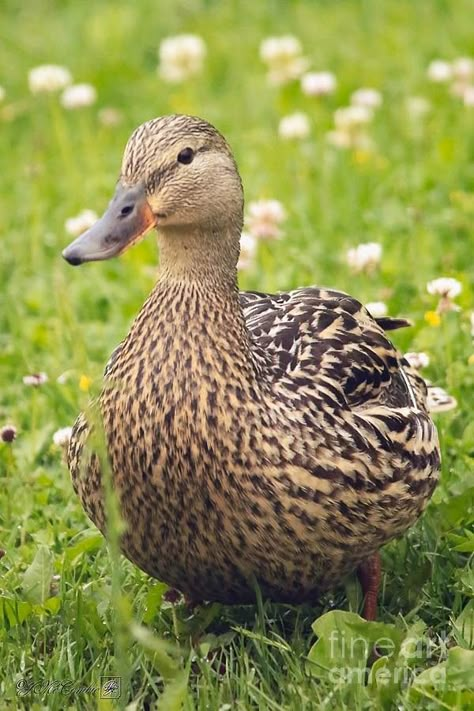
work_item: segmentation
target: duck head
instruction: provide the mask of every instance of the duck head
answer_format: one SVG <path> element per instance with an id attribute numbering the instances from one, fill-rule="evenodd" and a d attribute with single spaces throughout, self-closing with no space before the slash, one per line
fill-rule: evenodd
<path id="1" fill-rule="evenodd" d="M 87 231 L 71 243 L 62 253 L 65 260 L 74 265 L 111 258 L 121 254 L 138 241 L 151 229 L 156 228 L 165 242 L 185 250 L 196 243 L 204 252 L 212 243 L 225 242 L 226 235 L 233 234 L 237 244 L 231 257 L 232 263 L 238 259 L 238 244 L 243 218 L 243 195 L 240 177 L 230 149 L 225 140 L 213 126 L 200 118 L 182 115 L 171 115 L 150 120 L 137 128 L 130 138 L 125 149 L 120 176 L 115 193 L 104 215 Z"/>

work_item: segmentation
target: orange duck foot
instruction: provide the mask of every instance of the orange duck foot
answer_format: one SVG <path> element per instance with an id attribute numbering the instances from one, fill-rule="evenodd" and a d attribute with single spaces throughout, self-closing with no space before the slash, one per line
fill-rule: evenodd
<path id="1" fill-rule="evenodd" d="M 359 565 L 357 572 L 358 578 L 364 594 L 364 598 L 363 617 L 369 621 L 374 621 L 377 616 L 377 599 L 381 578 L 381 562 L 380 555 L 378 552 Z"/>

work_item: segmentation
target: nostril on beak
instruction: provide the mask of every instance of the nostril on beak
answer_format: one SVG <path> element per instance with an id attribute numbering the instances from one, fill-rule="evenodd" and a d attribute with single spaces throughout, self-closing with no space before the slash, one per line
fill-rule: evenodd
<path id="1" fill-rule="evenodd" d="M 121 210 L 120 215 L 124 217 L 130 214 L 133 212 L 134 206 L 133 204 L 131 204 L 124 206 Z"/>

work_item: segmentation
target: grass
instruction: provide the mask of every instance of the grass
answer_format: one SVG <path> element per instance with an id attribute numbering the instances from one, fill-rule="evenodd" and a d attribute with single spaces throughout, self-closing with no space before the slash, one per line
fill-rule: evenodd
<path id="1" fill-rule="evenodd" d="M 472 222 L 474 213 L 472 113 L 442 85 L 429 84 L 425 71 L 430 59 L 472 54 L 471 1 L 360 0 L 272 2 L 104 0 L 89 4 L 50 0 L 23 4 L 5 0 L 2 14 L 0 66 L 9 68 L 0 79 L 8 94 L 0 109 L 0 145 L 5 164 L 0 176 L 1 298 L 0 426 L 10 422 L 19 430 L 14 444 L 0 444 L 0 545 L 7 553 L 0 563 L 0 693 L 2 708 L 108 709 L 131 703 L 130 708 L 193 709 L 464 709 L 473 708 L 473 498 L 474 428 L 472 422 L 474 371 L 469 313 L 473 297 Z M 385 573 L 377 626 L 350 618 L 355 589 L 337 590 L 316 608 L 276 606 L 264 601 L 251 608 L 207 607 L 193 615 L 163 598 L 166 588 L 114 554 L 86 518 L 74 494 L 60 449 L 52 444 L 52 433 L 69 424 L 99 390 L 106 358 L 127 331 L 154 281 L 157 252 L 151 237 L 120 259 L 72 271 L 59 256 L 68 239 L 63 227 L 65 219 L 87 206 L 101 212 L 112 194 L 124 144 L 133 127 L 151 117 L 175 111 L 199 114 L 219 126 L 235 150 L 249 200 L 270 196 L 283 201 L 288 214 L 284 240 L 261 244 L 255 267 L 241 275 L 241 287 L 272 291 L 317 283 L 345 289 L 363 301 L 386 300 L 390 314 L 412 318 L 415 327 L 395 336 L 400 349 L 427 351 L 432 359 L 426 375 L 455 394 L 460 406 L 438 420 L 444 458 L 442 480 L 423 519 L 406 536 L 383 549 Z M 339 82 L 335 95 L 320 102 L 303 96 L 295 83 L 278 90 L 267 85 L 257 49 L 264 36 L 296 33 L 314 68 L 334 70 Z M 337 151 L 325 143 L 334 110 L 362 85 L 381 89 L 385 100 L 369 130 L 377 147 L 372 151 Z M 162 38 L 185 30 L 201 35 L 209 46 L 205 72 L 187 84 L 166 85 L 156 77 L 156 50 Z M 89 81 L 98 88 L 98 106 L 77 111 L 64 111 L 56 98 L 28 94 L 27 70 L 46 61 L 67 65 L 77 81 Z M 443 275 L 457 277 L 463 284 L 459 311 L 444 314 L 438 327 L 424 317 L 437 303 L 426 293 L 426 281 Z M 384 250 L 381 270 L 370 276 L 353 276 L 344 262 L 345 249 L 363 241 L 380 241 Z M 278 118 L 297 109 L 310 114 L 312 136 L 301 143 L 278 140 Z M 364 649 L 348 654 L 340 640 L 352 640 L 355 633 L 370 646 L 387 636 L 394 648 L 368 660 Z M 98 686 L 100 676 L 122 676 L 122 700 L 106 700 L 79 687 Z M 405 99 L 416 94 L 428 98 L 432 111 L 417 125 L 407 119 Z M 123 123 L 113 128 L 99 124 L 97 109 L 112 105 L 123 112 Z M 355 682 L 340 670 L 389 670 L 386 684 L 364 674 Z M 24 386 L 23 375 L 40 371 L 48 373 L 49 382 L 38 388 Z M 417 640 L 417 654 L 400 653 L 403 639 Z M 434 667 L 440 681 L 420 676 Z M 339 647 L 327 647 L 334 630 Z M 44 686 L 45 681 L 67 685 L 54 689 Z M 69 378 L 61 385 L 56 378 L 67 371 Z"/>

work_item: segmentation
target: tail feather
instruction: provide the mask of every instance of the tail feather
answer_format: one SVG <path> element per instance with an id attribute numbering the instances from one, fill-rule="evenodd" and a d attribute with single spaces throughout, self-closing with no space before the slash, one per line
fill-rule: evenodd
<path id="1" fill-rule="evenodd" d="M 385 330 L 385 331 L 389 331 L 412 326 L 413 324 L 409 320 L 401 318 L 383 317 L 374 318 L 379 326 Z"/>
<path id="2" fill-rule="evenodd" d="M 441 387 L 433 385 L 422 377 L 416 368 L 406 360 L 403 361 L 403 374 L 406 380 L 407 386 L 409 391 L 416 402 L 424 401 L 424 405 L 429 412 L 434 413 L 446 412 L 457 408 L 457 400 Z M 378 325 L 386 331 L 389 331 L 411 326 L 412 324 L 409 320 L 401 318 L 384 317 L 374 318 Z"/>

